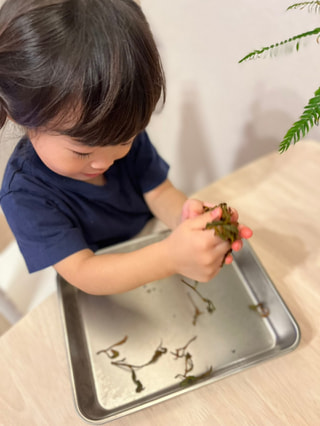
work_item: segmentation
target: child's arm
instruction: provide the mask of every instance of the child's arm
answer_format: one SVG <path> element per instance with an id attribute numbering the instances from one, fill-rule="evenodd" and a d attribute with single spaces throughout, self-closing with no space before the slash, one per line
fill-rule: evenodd
<path id="1" fill-rule="evenodd" d="M 218 272 L 225 253 L 229 248 L 229 244 L 214 236 L 213 231 L 203 231 L 205 224 L 215 216 L 213 212 L 209 212 L 181 224 L 168 237 L 161 241 L 129 253 L 95 255 L 90 249 L 82 250 L 62 260 L 55 265 L 55 269 L 70 283 L 84 291 L 93 294 L 108 294 L 119 293 L 131 290 L 146 283 L 167 277 L 173 274 L 178 273 L 199 281 L 208 281 Z"/>
<path id="2" fill-rule="evenodd" d="M 185 198 L 180 192 L 179 201 L 175 199 L 176 190 L 169 184 L 165 183 L 163 187 L 160 186 L 146 195 L 154 210 L 162 219 L 172 223 L 172 227 L 176 226 L 173 232 L 163 240 L 130 253 L 95 255 L 90 249 L 82 250 L 62 260 L 55 265 L 55 269 L 70 283 L 86 292 L 93 294 L 108 294 L 125 292 L 147 283 L 167 277 L 173 274 L 178 273 L 199 281 L 207 281 L 217 274 L 225 254 L 230 247 L 229 243 L 214 235 L 213 231 L 204 231 L 206 223 L 218 218 L 221 213 L 218 209 L 202 214 L 178 224 Z M 162 208 L 162 204 L 167 206 L 167 210 L 176 218 L 170 222 L 169 215 Z"/>
<path id="3" fill-rule="evenodd" d="M 183 206 L 187 200 L 186 195 L 174 187 L 168 179 L 154 189 L 144 194 L 144 197 L 147 204 L 152 213 L 166 225 L 171 229 L 175 229 L 180 224 L 182 217 Z M 199 214 L 202 213 L 203 209 L 202 203 L 199 202 Z"/>
<path id="4" fill-rule="evenodd" d="M 108 294 L 125 292 L 149 282 L 164 278 L 176 273 L 182 274 L 199 281 L 208 281 L 219 271 L 224 255 L 229 248 L 229 244 L 216 237 L 212 231 L 203 231 L 207 222 L 217 218 L 217 212 L 208 212 L 195 218 L 181 223 L 168 237 L 161 241 L 129 253 L 95 255 L 91 250 L 85 249 L 69 256 L 56 264 L 55 269 L 70 283 L 86 292 L 93 294 Z"/>

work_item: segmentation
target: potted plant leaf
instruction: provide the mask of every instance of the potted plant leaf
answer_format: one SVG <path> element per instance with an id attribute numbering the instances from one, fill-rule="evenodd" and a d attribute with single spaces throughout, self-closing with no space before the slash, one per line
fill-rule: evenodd
<path id="1" fill-rule="evenodd" d="M 309 99 L 308 103 L 304 108 L 303 112 L 299 119 L 295 122 L 293 124 L 287 132 L 280 143 L 279 148 L 280 153 L 281 153 L 287 150 L 291 144 L 295 144 L 307 134 L 313 126 L 319 124 L 320 114 L 320 86 L 315 92 L 313 97 Z M 258 49 L 251 52 L 242 58 L 239 63 L 249 60 L 263 57 L 277 53 L 290 44 L 294 46 L 295 50 L 299 51 L 300 46 L 303 39 L 311 37 L 315 37 L 318 43 L 320 39 L 320 26 L 310 31 L 305 32 L 269 46 Z M 320 13 L 320 1 L 308 1 L 293 4 L 287 8 L 287 10 L 300 9 L 307 9 L 311 12 Z"/>

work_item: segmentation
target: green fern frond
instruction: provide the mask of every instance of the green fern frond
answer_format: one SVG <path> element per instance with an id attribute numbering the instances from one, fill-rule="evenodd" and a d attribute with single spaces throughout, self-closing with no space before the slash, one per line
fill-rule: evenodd
<path id="1" fill-rule="evenodd" d="M 307 134 L 314 125 L 318 125 L 320 120 L 320 88 L 314 93 L 314 97 L 310 99 L 308 105 L 306 105 L 302 114 L 298 121 L 295 122 L 287 132 L 279 146 L 280 154 L 287 150 L 292 143 L 296 143 Z M 247 60 L 259 58 L 267 52 L 271 54 L 275 53 L 285 45 L 291 44 L 295 43 L 295 47 L 298 52 L 301 40 L 307 37 L 318 35 L 317 40 L 318 41 L 320 32 L 320 28 L 315 28 L 315 29 L 295 36 L 283 41 L 251 52 L 241 59 L 238 63 L 241 63 Z M 288 7 L 287 10 L 298 9 L 303 9 L 308 7 L 309 11 L 320 12 L 320 0 L 316 1 L 311 1 L 296 3 Z"/>
<path id="2" fill-rule="evenodd" d="M 292 37 L 288 39 L 281 42 L 270 45 L 271 46 L 260 48 L 262 49 L 252 51 L 240 60 L 239 59 L 239 63 L 241 63 L 247 60 L 254 59 L 261 57 L 261 55 L 268 51 L 270 51 L 270 53 L 276 49 L 276 48 L 280 48 L 289 43 L 290 43 L 296 42 L 296 46 L 295 47 L 297 51 L 299 48 L 301 39 L 312 36 L 320 34 L 320 27 L 318 27 L 313 30 L 305 32 L 301 34 Z"/>
<path id="3" fill-rule="evenodd" d="M 303 9 L 307 7 L 308 7 L 309 11 L 312 12 L 310 11 L 320 12 L 320 1 L 306 1 L 308 2 L 303 2 L 294 4 L 288 7 L 286 10 L 299 9 Z"/>
<path id="4" fill-rule="evenodd" d="M 279 152 L 282 153 L 288 149 L 292 142 L 294 144 L 307 134 L 312 127 L 319 124 L 320 114 L 320 86 L 314 94 L 315 96 L 310 99 L 308 105 L 305 106 L 304 111 L 299 120 L 295 122 L 285 135 L 282 141 L 279 146 Z"/>

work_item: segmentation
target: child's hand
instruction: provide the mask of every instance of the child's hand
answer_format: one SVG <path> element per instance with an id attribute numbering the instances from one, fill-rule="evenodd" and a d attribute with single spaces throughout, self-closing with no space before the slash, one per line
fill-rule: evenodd
<path id="1" fill-rule="evenodd" d="M 181 218 L 182 221 L 201 215 L 206 207 L 214 207 L 214 204 L 209 203 L 205 203 L 199 200 L 193 199 L 188 199 L 183 206 Z M 237 224 L 239 232 L 240 239 L 234 241 L 231 245 L 231 249 L 235 251 L 240 251 L 243 245 L 241 238 L 247 239 L 251 237 L 253 233 L 251 229 L 241 224 L 238 224 L 238 218 L 239 216 L 237 210 L 231 208 L 232 213 L 231 218 L 231 222 Z M 211 218 L 209 221 L 221 219 L 222 210 L 220 206 L 215 209 L 217 215 L 215 218 Z M 230 264 L 232 262 L 233 258 L 231 253 L 227 253 L 222 263 Z M 230 251 L 230 247 L 226 252 Z"/>
<path id="2" fill-rule="evenodd" d="M 203 213 L 205 204 L 201 201 L 196 199 L 187 199 L 184 203 L 182 208 L 181 221 L 185 221 L 184 220 L 193 218 Z"/>
<path id="3" fill-rule="evenodd" d="M 182 210 L 181 221 L 188 219 L 193 218 L 203 213 L 206 207 L 211 208 L 215 206 L 215 205 L 211 203 L 205 202 L 195 199 L 189 199 L 185 201 Z M 239 233 L 240 237 L 246 239 L 250 238 L 253 234 L 251 229 L 241 224 L 238 224 Z M 238 223 L 239 216 L 237 210 L 231 207 L 232 214 L 231 217 L 231 222 Z M 232 249 L 236 251 L 240 250 L 242 246 L 241 240 L 236 240 L 232 245 Z M 218 219 L 221 217 L 222 211 L 220 207 L 215 208 L 219 211 Z"/>
<path id="4" fill-rule="evenodd" d="M 205 230 L 205 227 L 208 222 L 219 219 L 221 215 L 221 209 L 216 209 L 196 216 L 183 221 L 170 235 L 164 242 L 165 242 L 171 269 L 174 273 L 178 273 L 186 276 L 191 279 L 204 282 L 208 281 L 214 277 L 219 271 L 224 259 L 226 253 L 231 247 L 230 243 L 216 236 L 213 230 Z"/>

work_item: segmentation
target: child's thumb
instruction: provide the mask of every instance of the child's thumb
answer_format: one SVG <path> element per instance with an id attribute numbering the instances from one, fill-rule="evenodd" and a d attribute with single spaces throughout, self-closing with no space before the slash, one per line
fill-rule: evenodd
<path id="1" fill-rule="evenodd" d="M 222 212 L 221 207 L 214 208 L 215 209 L 202 214 L 192 219 L 193 228 L 196 229 L 205 229 L 206 225 L 214 220 L 218 220 L 221 218 Z"/>

